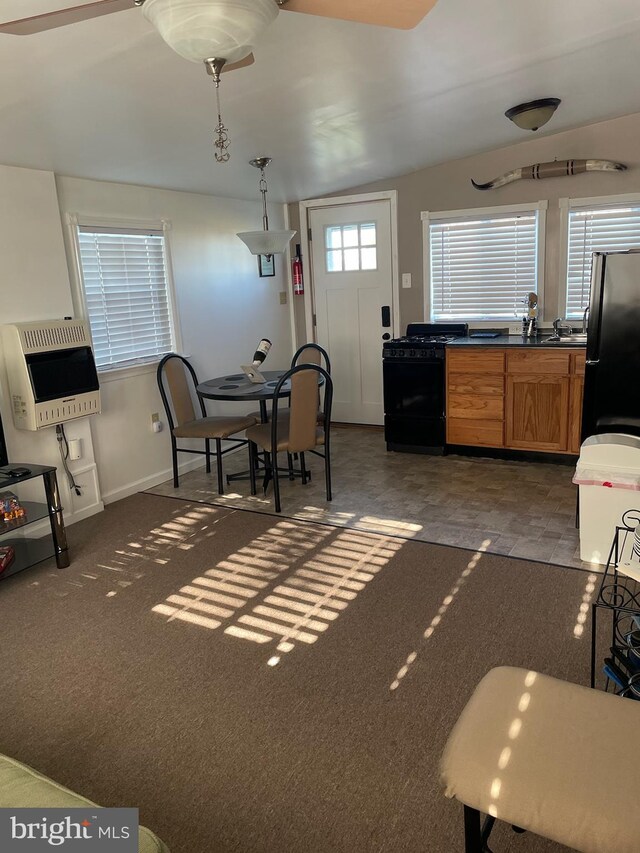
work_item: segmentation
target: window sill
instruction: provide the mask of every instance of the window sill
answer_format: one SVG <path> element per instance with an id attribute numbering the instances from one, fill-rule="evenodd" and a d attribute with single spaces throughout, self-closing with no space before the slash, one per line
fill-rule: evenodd
<path id="1" fill-rule="evenodd" d="M 162 359 L 163 355 L 152 361 L 110 369 L 102 368 L 98 368 L 98 376 L 101 384 L 131 378 L 149 373 L 156 373 L 158 365 Z M 183 358 L 190 359 L 192 355 L 186 354 L 181 354 Z"/>
<path id="2" fill-rule="evenodd" d="M 132 378 L 137 376 L 156 372 L 160 359 L 156 361 L 109 369 L 98 369 L 98 376 L 101 384 L 111 382 Z"/>

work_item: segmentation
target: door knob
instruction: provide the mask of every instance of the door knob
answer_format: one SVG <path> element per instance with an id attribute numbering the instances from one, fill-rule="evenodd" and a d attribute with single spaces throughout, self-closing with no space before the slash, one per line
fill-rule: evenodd
<path id="1" fill-rule="evenodd" d="M 390 339 L 391 337 L 392 336 L 388 333 L 384 333 L 382 337 L 382 339 L 386 341 Z"/>

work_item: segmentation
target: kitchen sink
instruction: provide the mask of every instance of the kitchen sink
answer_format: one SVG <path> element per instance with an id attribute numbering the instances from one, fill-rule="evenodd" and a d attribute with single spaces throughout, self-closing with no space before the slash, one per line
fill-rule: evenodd
<path id="1" fill-rule="evenodd" d="M 540 341 L 540 345 L 561 346 L 582 346 L 586 345 L 587 339 L 587 334 L 577 333 L 571 335 L 560 337 L 551 337 Z"/>

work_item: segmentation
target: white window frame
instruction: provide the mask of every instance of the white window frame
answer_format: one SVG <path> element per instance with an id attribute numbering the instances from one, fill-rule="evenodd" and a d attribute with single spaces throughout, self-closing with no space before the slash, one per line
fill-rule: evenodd
<path id="1" fill-rule="evenodd" d="M 114 228 L 134 231 L 162 231 L 164 240 L 167 291 L 171 328 L 175 351 L 183 354 L 183 347 L 172 267 L 169 233 L 172 229 L 170 220 L 134 220 L 102 218 L 74 213 L 66 213 L 66 219 L 72 256 L 72 294 L 74 307 L 76 314 L 86 320 L 90 330 L 90 325 L 83 282 L 78 227 Z M 119 379 L 156 371 L 160 358 L 137 364 L 98 368 L 101 382 L 115 381 Z"/>
<path id="2" fill-rule="evenodd" d="M 537 213 L 538 221 L 536 266 L 537 272 L 538 316 L 539 320 L 543 317 L 544 303 L 545 273 L 546 212 L 548 208 L 548 200 L 540 200 L 532 203 L 441 211 L 421 211 L 422 228 L 424 303 L 426 321 L 431 323 L 431 265 L 430 242 L 430 225 L 432 221 L 454 220 L 492 215 L 524 213 Z M 510 323 L 503 319 L 483 320 L 470 319 L 466 321 L 461 318 L 459 322 L 467 322 L 475 328 L 498 328 L 516 324 L 520 320 L 515 317 Z M 523 304 L 523 317 L 526 312 Z"/>
<path id="3" fill-rule="evenodd" d="M 559 262 L 559 293 L 558 300 L 559 316 L 565 318 L 567 307 L 568 246 L 569 230 L 569 211 L 577 209 L 599 207 L 620 204 L 640 204 L 640 193 L 628 193 L 606 196 L 584 197 L 571 198 L 567 197 L 561 198 L 557 201 L 560 209 L 560 230 L 559 237 L 560 241 Z M 577 318 L 572 318 L 570 322 L 575 322 Z"/>

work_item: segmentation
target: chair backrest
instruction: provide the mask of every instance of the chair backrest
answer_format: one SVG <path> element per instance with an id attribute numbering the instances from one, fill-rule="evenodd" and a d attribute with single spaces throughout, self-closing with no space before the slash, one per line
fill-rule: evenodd
<path id="1" fill-rule="evenodd" d="M 326 432 L 329 428 L 333 388 L 330 374 L 321 366 L 307 363 L 295 366 L 281 377 L 274 391 L 272 410 L 272 446 L 277 448 L 278 422 L 278 396 L 284 383 L 290 380 L 291 385 L 290 400 L 289 431 L 288 451 L 293 453 L 313 449 L 317 443 L 318 415 L 318 387 L 320 379 L 324 379 L 323 426 Z"/>
<path id="2" fill-rule="evenodd" d="M 196 413 L 193 403 L 191 388 L 197 386 L 198 382 L 194 369 L 185 358 L 175 353 L 168 353 L 158 365 L 157 374 L 158 385 L 169 423 L 170 429 L 195 420 L 199 417 Z M 203 401 L 200 400 L 203 417 L 205 413 Z"/>
<path id="3" fill-rule="evenodd" d="M 300 364 L 313 364 L 321 366 L 331 375 L 331 366 L 328 353 L 319 345 L 315 343 L 308 343 L 301 346 L 294 355 L 291 364 L 292 368 Z"/>

